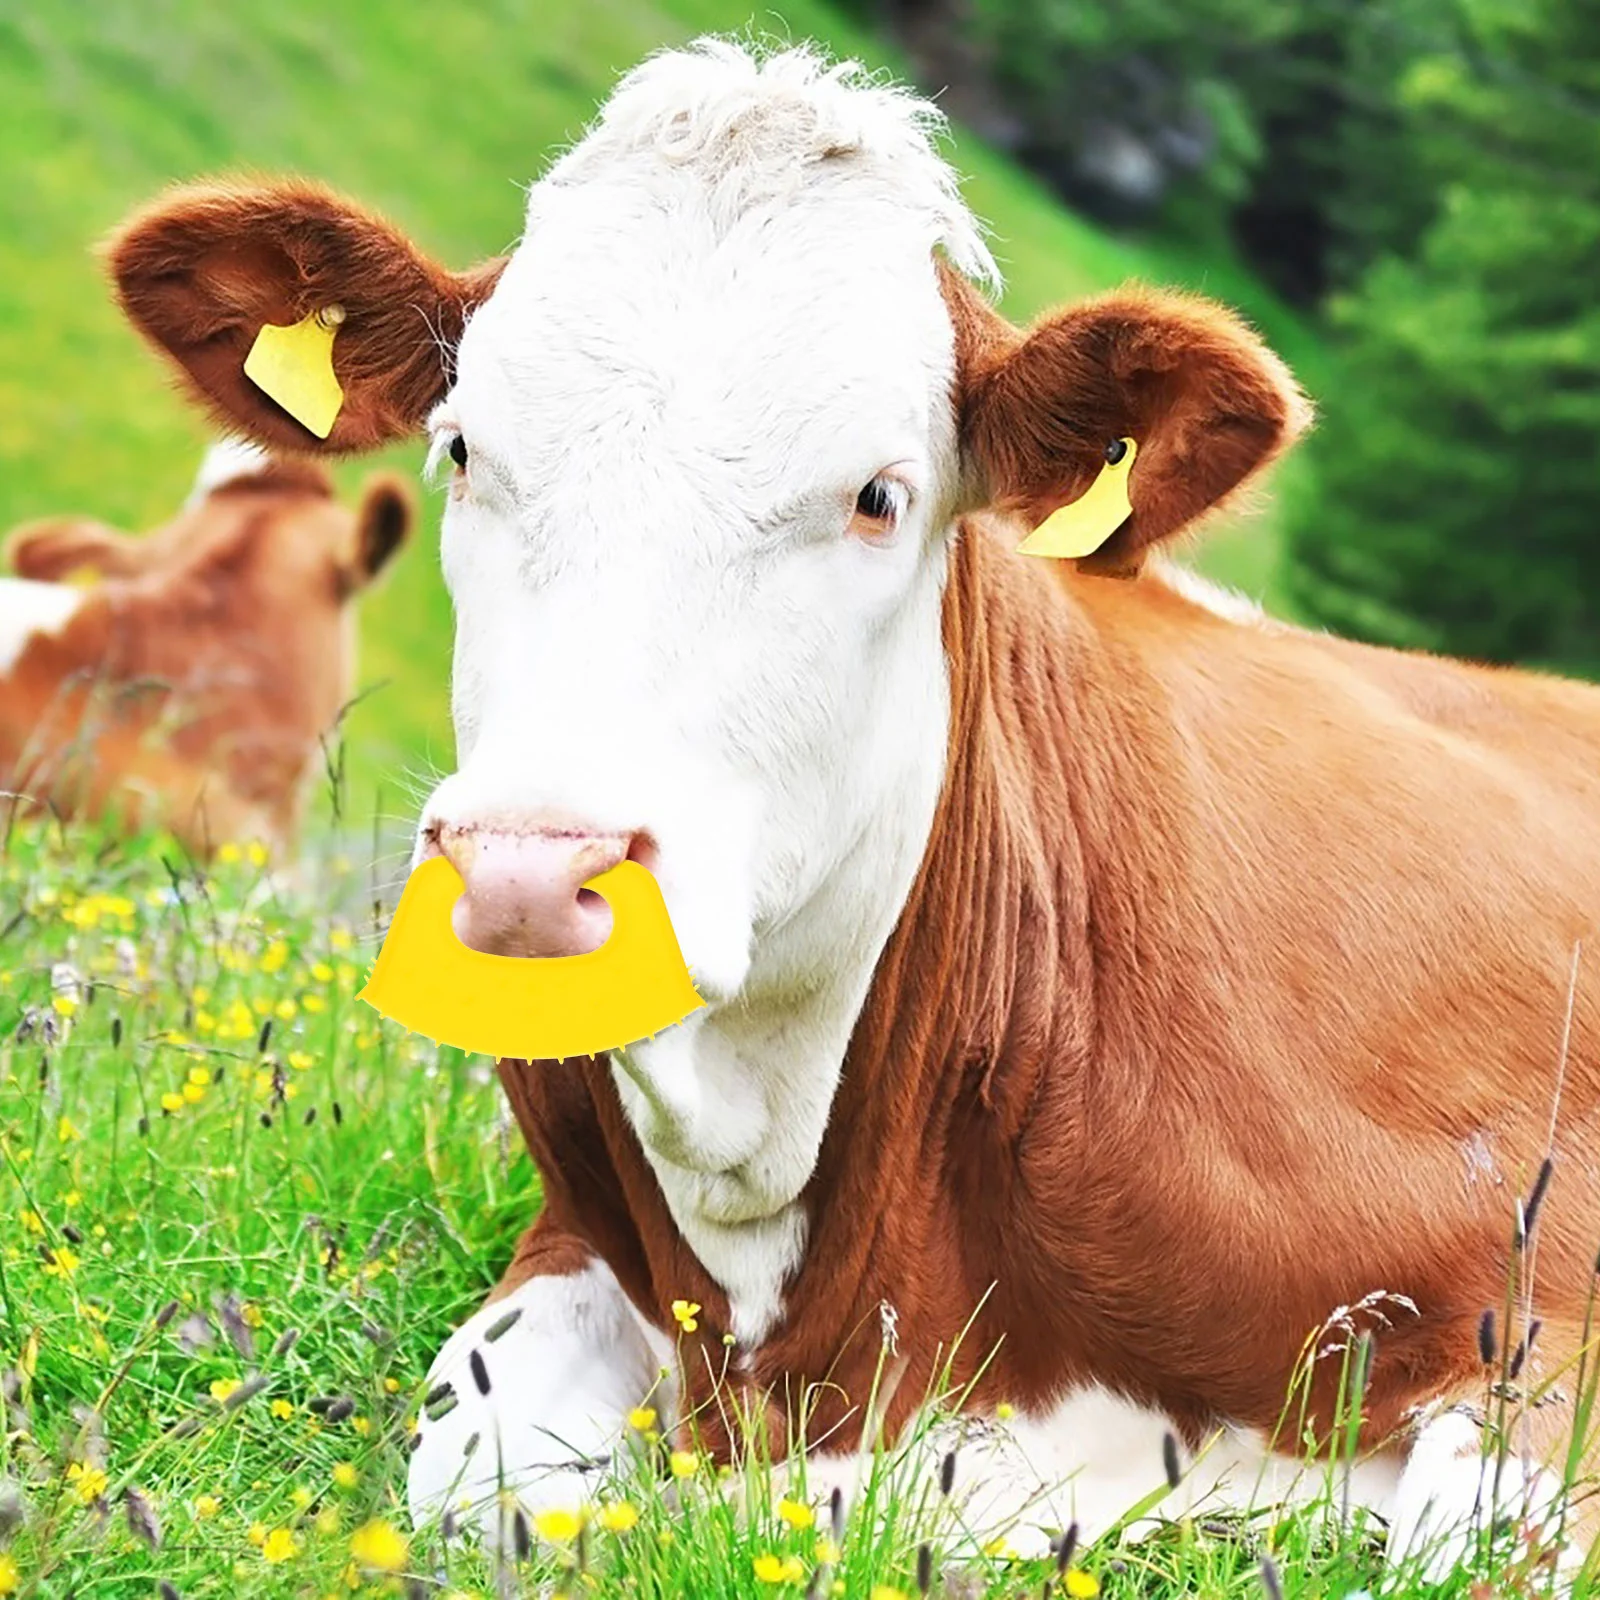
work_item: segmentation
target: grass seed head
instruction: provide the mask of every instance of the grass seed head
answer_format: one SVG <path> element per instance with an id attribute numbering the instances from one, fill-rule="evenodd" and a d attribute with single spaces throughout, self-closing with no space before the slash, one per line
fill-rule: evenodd
<path id="1" fill-rule="evenodd" d="M 1058 1574 L 1064 1574 L 1070 1565 L 1077 1548 L 1079 1533 L 1078 1522 L 1072 1522 L 1062 1535 L 1056 1551 L 1056 1569 Z"/>
<path id="2" fill-rule="evenodd" d="M 159 1549 L 162 1541 L 162 1529 L 158 1518 L 147 1497 L 137 1487 L 129 1486 L 124 1493 L 124 1508 L 128 1526 L 133 1535 L 152 1550 Z"/>
<path id="3" fill-rule="evenodd" d="M 1163 1435 L 1162 1449 L 1164 1470 L 1169 1489 L 1176 1490 L 1181 1480 L 1180 1460 L 1177 1437 L 1169 1430 Z"/>
<path id="4" fill-rule="evenodd" d="M 1495 1314 L 1493 1308 L 1485 1308 L 1480 1318 L 1478 1326 L 1478 1347 L 1481 1363 L 1487 1367 L 1493 1366 L 1497 1360 L 1498 1344 L 1496 1334 Z"/>
<path id="5" fill-rule="evenodd" d="M 1283 1592 L 1279 1574 L 1276 1565 L 1270 1556 L 1262 1556 L 1260 1570 L 1262 1585 L 1269 1600 L 1283 1600 Z"/>

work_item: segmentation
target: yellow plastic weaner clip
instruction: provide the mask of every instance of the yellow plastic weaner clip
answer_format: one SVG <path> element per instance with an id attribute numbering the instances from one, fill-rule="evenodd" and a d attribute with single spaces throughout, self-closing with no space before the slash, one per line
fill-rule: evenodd
<path id="1" fill-rule="evenodd" d="M 554 1059 L 598 1054 L 651 1036 L 703 1006 L 684 963 L 658 883 L 638 862 L 624 861 L 583 885 L 602 895 L 613 911 L 612 933 L 600 949 L 578 956 L 526 959 L 488 954 L 465 947 L 453 932 L 452 909 L 464 891 L 463 881 L 449 860 L 438 855 L 421 863 L 410 876 L 370 976 L 358 997 L 387 1017 L 438 1042 L 499 1058 Z"/>

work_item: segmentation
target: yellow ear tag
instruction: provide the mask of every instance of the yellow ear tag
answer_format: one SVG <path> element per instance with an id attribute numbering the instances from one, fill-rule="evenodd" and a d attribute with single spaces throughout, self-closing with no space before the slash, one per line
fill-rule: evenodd
<path id="1" fill-rule="evenodd" d="M 333 370 L 332 351 L 335 334 L 346 313 L 334 304 L 314 311 L 292 326 L 265 325 L 261 328 L 245 361 L 244 372 L 252 382 L 318 438 L 327 438 L 342 405 L 343 393 Z"/>
<path id="2" fill-rule="evenodd" d="M 1118 461 L 1106 464 L 1083 495 L 1052 513 L 1017 547 L 1020 553 L 1044 557 L 1082 558 L 1100 548 L 1126 521 L 1133 511 L 1128 493 L 1128 479 L 1138 449 L 1135 440 L 1126 437 L 1119 442 L 1126 448 Z"/>
<path id="3" fill-rule="evenodd" d="M 389 1018 L 436 1041 L 498 1058 L 553 1059 L 596 1054 L 646 1038 L 681 1020 L 702 1005 L 682 957 L 659 886 L 644 866 L 627 860 L 583 885 L 603 896 L 613 911 L 612 933 L 600 949 L 578 956 L 528 959 L 492 955 L 464 947 L 455 934 L 450 915 L 465 886 L 449 860 L 439 855 L 421 863 L 409 878 L 369 979 L 358 997 Z"/>

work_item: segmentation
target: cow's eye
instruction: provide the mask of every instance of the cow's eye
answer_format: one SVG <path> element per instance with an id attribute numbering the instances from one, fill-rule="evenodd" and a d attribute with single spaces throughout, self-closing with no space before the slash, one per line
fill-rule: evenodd
<path id="1" fill-rule="evenodd" d="M 885 543 L 895 531 L 909 504 L 910 492 L 906 484 L 896 476 L 880 472 L 858 492 L 849 530 L 852 535 L 868 543 Z"/>
<path id="2" fill-rule="evenodd" d="M 448 446 L 448 453 L 457 468 L 465 470 L 468 462 L 468 451 L 463 434 L 457 433 L 452 437 Z"/>
<path id="3" fill-rule="evenodd" d="M 881 478 L 875 478 L 862 489 L 857 498 L 856 511 L 862 517 L 879 521 L 892 521 L 899 511 L 899 496 L 894 485 Z"/>

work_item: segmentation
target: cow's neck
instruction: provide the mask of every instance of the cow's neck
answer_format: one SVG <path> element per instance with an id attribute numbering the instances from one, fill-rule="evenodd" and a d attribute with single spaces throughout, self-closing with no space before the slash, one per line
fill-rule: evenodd
<path id="1" fill-rule="evenodd" d="M 866 816 L 856 836 L 841 840 L 837 860 L 796 911 L 759 931 L 738 1001 L 701 1014 L 654 1040 L 611 1056 L 616 1090 L 678 1229 L 699 1262 L 727 1295 L 731 1330 L 746 1348 L 760 1343 L 781 1318 L 784 1288 L 803 1258 L 809 1228 L 802 1196 L 816 1166 L 852 1034 L 881 956 L 923 861 L 948 766 L 949 700 L 941 638 L 942 572 L 930 563 L 919 587 L 898 618 L 898 634 L 876 694 L 895 724 L 859 742 L 850 759 L 877 764 L 868 781 L 892 799 Z"/>
<path id="2" fill-rule="evenodd" d="M 1074 1105 L 1095 1062 L 1097 976 L 1090 929 L 1096 842 L 1080 820 L 1089 813 L 1129 818 L 1137 796 L 1102 792 L 1127 781 L 1128 730 L 1112 723 L 1105 680 L 1114 669 L 1084 613 L 1047 564 L 1021 560 L 991 534 L 970 526 L 953 557 L 943 616 L 952 695 L 949 768 L 926 854 L 854 1030 L 828 1133 L 807 1196 L 810 1224 L 805 1263 L 788 1288 L 786 1323 L 760 1357 L 761 1373 L 845 1371 L 858 1356 L 870 1374 L 881 1334 L 873 1308 L 885 1303 L 902 1329 L 915 1326 L 924 1356 L 943 1338 L 945 1356 L 1001 1265 L 993 1253 L 1004 1239 L 1028 1236 L 1017 1212 L 1029 1202 L 1014 1170 L 1022 1131 L 1048 1097 L 1066 1158 L 1076 1135 Z"/>

